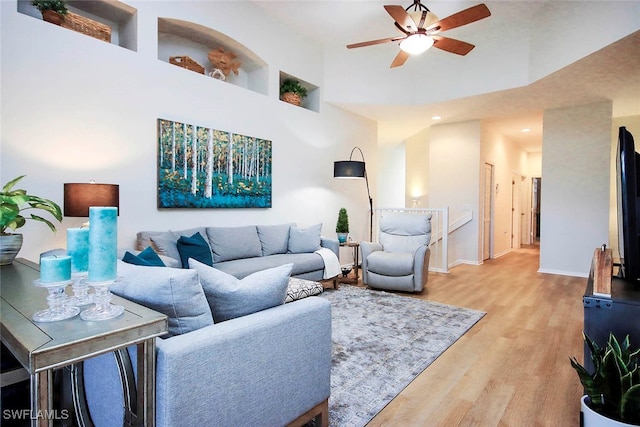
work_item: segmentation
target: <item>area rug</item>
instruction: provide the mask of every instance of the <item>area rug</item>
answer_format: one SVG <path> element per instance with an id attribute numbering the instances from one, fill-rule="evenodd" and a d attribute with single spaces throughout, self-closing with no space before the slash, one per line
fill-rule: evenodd
<path id="1" fill-rule="evenodd" d="M 329 402 L 329 425 L 333 427 L 360 427 L 365 425 L 416 377 L 450 346 L 486 314 L 475 310 L 441 304 L 410 297 L 352 286 L 343 286 L 336 290 L 329 290 L 320 295 L 332 302 L 332 330 L 333 352 L 331 378 L 331 394 Z"/>

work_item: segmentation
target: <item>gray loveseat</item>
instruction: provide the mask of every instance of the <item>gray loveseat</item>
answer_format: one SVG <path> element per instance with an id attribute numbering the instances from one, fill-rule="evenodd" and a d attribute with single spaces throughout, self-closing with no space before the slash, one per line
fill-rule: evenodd
<path id="1" fill-rule="evenodd" d="M 328 424 L 328 400 L 330 393 L 331 351 L 331 305 L 325 298 L 310 297 L 283 304 L 290 275 L 322 279 L 323 261 L 317 253 L 301 251 L 309 235 L 315 236 L 306 243 L 320 244 L 319 229 L 313 231 L 294 229 L 289 224 L 280 226 L 186 229 L 185 236 L 204 231 L 215 260 L 212 267 L 200 263 L 194 268 L 179 268 L 174 240 L 179 233 L 138 233 L 138 246 L 143 249 L 148 244 L 162 252 L 166 267 L 150 267 L 118 262 L 118 281 L 110 287 L 113 293 L 147 306 L 168 315 L 169 335 L 157 339 L 156 356 L 156 425 L 161 427 L 240 426 L 272 426 L 299 425 L 318 416 L 323 426 Z M 106 354 L 85 361 L 82 366 L 85 392 L 91 418 L 96 427 L 122 425 L 127 416 L 125 392 L 128 377 L 121 372 L 135 372 L 136 349 L 134 345 L 124 352 Z M 230 287 L 229 295 L 237 295 L 235 285 L 249 282 L 255 285 L 235 300 L 243 305 L 257 294 L 272 298 L 274 294 L 281 295 L 277 304 L 221 321 L 216 316 L 224 307 L 215 306 L 215 293 L 226 286 Z M 255 291 L 274 284 L 274 290 Z M 260 247 L 260 254 L 255 246 L 257 237 Z M 133 370 L 126 368 L 127 363 L 133 363 Z M 333 245 L 330 240 L 323 239 L 324 244 Z M 173 258 L 174 268 L 166 263 Z M 223 242 L 229 247 L 225 253 Z M 246 247 L 253 245 L 252 253 Z"/>
<path id="2" fill-rule="evenodd" d="M 136 249 L 142 250 L 150 246 L 158 253 L 174 260 L 170 266 L 180 266 L 180 255 L 176 243 L 180 236 L 190 236 L 197 232 L 205 238 L 212 253 L 213 267 L 239 278 L 242 278 L 254 272 L 289 263 L 294 264 L 291 276 L 299 278 L 318 281 L 323 279 L 324 265 L 322 257 L 314 251 L 320 248 L 329 248 L 339 259 L 339 243 L 337 239 L 330 239 L 321 236 L 321 224 L 301 229 L 294 224 L 279 224 L 277 225 L 256 225 L 233 227 L 201 227 L 178 231 L 142 231 L 137 233 Z"/>

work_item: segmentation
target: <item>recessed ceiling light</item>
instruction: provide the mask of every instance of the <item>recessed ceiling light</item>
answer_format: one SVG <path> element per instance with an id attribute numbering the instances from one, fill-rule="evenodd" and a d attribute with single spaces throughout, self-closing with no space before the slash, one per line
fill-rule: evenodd
<path id="1" fill-rule="evenodd" d="M 525 128 L 521 129 L 521 132 L 525 133 L 527 132 L 531 132 L 531 129 L 529 128 Z"/>
<path id="2" fill-rule="evenodd" d="M 437 115 L 433 116 L 432 115 L 432 120 L 441 120 L 442 118 L 441 116 Z"/>

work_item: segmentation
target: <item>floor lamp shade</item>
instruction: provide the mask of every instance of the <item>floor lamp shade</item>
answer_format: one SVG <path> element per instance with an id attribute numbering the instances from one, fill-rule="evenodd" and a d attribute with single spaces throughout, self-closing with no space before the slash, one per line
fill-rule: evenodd
<path id="1" fill-rule="evenodd" d="M 365 162 L 348 160 L 350 161 L 334 161 L 334 178 L 365 178 L 366 174 L 365 169 Z"/>
<path id="2" fill-rule="evenodd" d="M 89 217 L 89 207 L 94 206 L 108 206 L 118 208 L 119 215 L 119 185 L 111 184 L 85 183 L 64 183 L 64 216 L 71 217 Z"/>

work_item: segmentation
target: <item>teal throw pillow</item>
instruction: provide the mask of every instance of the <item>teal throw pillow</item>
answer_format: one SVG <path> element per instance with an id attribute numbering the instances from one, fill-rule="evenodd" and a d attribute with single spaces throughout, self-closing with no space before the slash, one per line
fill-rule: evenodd
<path id="1" fill-rule="evenodd" d="M 284 304 L 287 294 L 289 279 L 293 264 L 286 264 L 281 266 L 260 271 L 249 275 L 242 279 L 238 279 L 213 267 L 208 266 L 192 259 L 189 263 L 190 267 L 198 272 L 201 284 L 213 316 L 215 323 L 247 315 L 276 306 Z"/>
<path id="2" fill-rule="evenodd" d="M 212 254 L 209 245 L 200 233 L 197 232 L 190 237 L 184 236 L 180 237 L 177 242 L 177 247 L 183 268 L 189 268 L 189 257 L 210 266 L 213 264 Z"/>
<path id="3" fill-rule="evenodd" d="M 123 261 L 127 263 L 142 266 L 161 267 L 165 267 L 164 263 L 157 253 L 149 246 L 137 255 L 131 254 L 133 253 L 127 251 L 123 257 Z"/>

